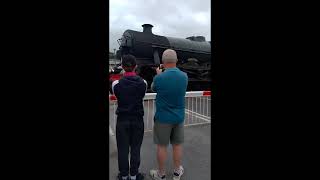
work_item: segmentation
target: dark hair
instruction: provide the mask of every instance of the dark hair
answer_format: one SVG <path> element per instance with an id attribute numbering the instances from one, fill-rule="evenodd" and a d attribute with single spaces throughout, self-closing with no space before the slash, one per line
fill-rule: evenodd
<path id="1" fill-rule="evenodd" d="M 122 67 L 126 72 L 132 72 L 134 69 L 136 65 L 136 58 L 132 55 L 124 55 L 122 58 L 122 63 L 121 61 Z"/>

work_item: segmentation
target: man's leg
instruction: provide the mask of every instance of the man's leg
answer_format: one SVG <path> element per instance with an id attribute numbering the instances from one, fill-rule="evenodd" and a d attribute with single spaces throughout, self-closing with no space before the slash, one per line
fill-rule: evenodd
<path id="1" fill-rule="evenodd" d="M 153 179 L 165 179 L 165 164 L 167 156 L 167 147 L 169 143 L 170 139 L 171 129 L 172 131 L 172 125 L 170 124 L 158 123 L 160 122 L 155 121 L 154 126 L 154 143 L 157 144 L 157 157 L 159 170 L 150 170 L 150 174 Z"/>
<path id="2" fill-rule="evenodd" d="M 135 176 L 139 173 L 140 159 L 140 155 L 141 147 L 143 140 L 144 130 L 144 126 L 143 117 L 133 120 L 136 122 L 131 122 L 130 129 L 130 174 L 131 176 Z"/>
<path id="3" fill-rule="evenodd" d="M 118 162 L 120 174 L 122 176 L 128 176 L 129 174 L 129 165 L 128 161 L 129 145 L 128 123 L 129 122 L 120 122 L 122 121 L 118 119 L 116 126 L 116 137 L 118 152 Z"/>
<path id="4" fill-rule="evenodd" d="M 180 177 L 183 175 L 184 171 L 184 170 L 181 164 L 182 154 L 182 144 L 184 141 L 184 128 L 183 123 L 179 124 L 178 124 L 173 127 L 172 132 L 170 137 L 171 143 L 173 147 L 173 152 L 174 170 L 174 174 L 173 179 L 176 180 L 180 180 Z"/>
<path id="5" fill-rule="evenodd" d="M 157 147 L 157 157 L 159 170 L 161 175 L 164 175 L 165 173 L 165 164 L 167 156 L 167 147 L 166 145 L 162 145 L 158 144 Z"/>
<path id="6" fill-rule="evenodd" d="M 182 145 L 180 144 L 174 144 L 172 145 L 173 147 L 173 154 L 174 168 L 176 169 L 180 168 L 182 155 Z"/>

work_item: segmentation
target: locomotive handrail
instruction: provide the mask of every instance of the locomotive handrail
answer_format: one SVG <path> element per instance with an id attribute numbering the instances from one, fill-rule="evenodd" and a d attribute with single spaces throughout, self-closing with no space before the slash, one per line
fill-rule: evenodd
<path id="1" fill-rule="evenodd" d="M 151 46 L 151 47 L 156 48 L 173 48 L 174 50 L 187 52 L 191 52 L 200 54 L 211 54 L 211 52 L 209 53 L 209 52 L 197 50 L 198 51 L 187 49 L 181 49 L 173 47 L 162 46 L 152 45 Z"/>

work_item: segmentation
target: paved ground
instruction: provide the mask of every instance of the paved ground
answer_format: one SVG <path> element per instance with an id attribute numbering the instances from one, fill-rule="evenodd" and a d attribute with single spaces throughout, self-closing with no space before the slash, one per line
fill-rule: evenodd
<path id="1" fill-rule="evenodd" d="M 185 169 L 185 174 L 182 176 L 182 180 L 211 180 L 211 170 L 210 166 L 211 162 L 211 144 L 211 131 L 210 124 L 205 124 L 203 125 L 190 126 L 185 128 L 185 142 L 183 146 L 184 149 L 182 162 Z M 152 132 L 146 132 L 144 138 L 141 150 L 141 162 L 140 171 L 147 174 L 146 180 L 151 179 L 149 175 L 149 169 L 157 167 L 156 160 L 156 147 L 153 142 Z M 113 151 L 110 155 L 110 171 L 109 180 L 115 180 L 118 172 L 117 153 Z M 172 179 L 172 171 L 173 167 L 172 160 L 172 150 L 171 146 L 168 150 L 169 154 L 166 167 L 168 173 L 167 175 L 167 179 Z M 110 151 L 115 150 L 115 145 L 111 137 L 110 147 Z"/>

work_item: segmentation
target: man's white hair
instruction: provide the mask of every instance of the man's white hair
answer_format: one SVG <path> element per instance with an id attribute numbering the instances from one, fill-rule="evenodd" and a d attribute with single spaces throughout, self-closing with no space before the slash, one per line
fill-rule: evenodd
<path id="1" fill-rule="evenodd" d="M 163 53 L 162 58 L 162 62 L 165 63 L 176 63 L 178 61 L 176 52 L 174 50 L 170 49 L 166 49 Z"/>

